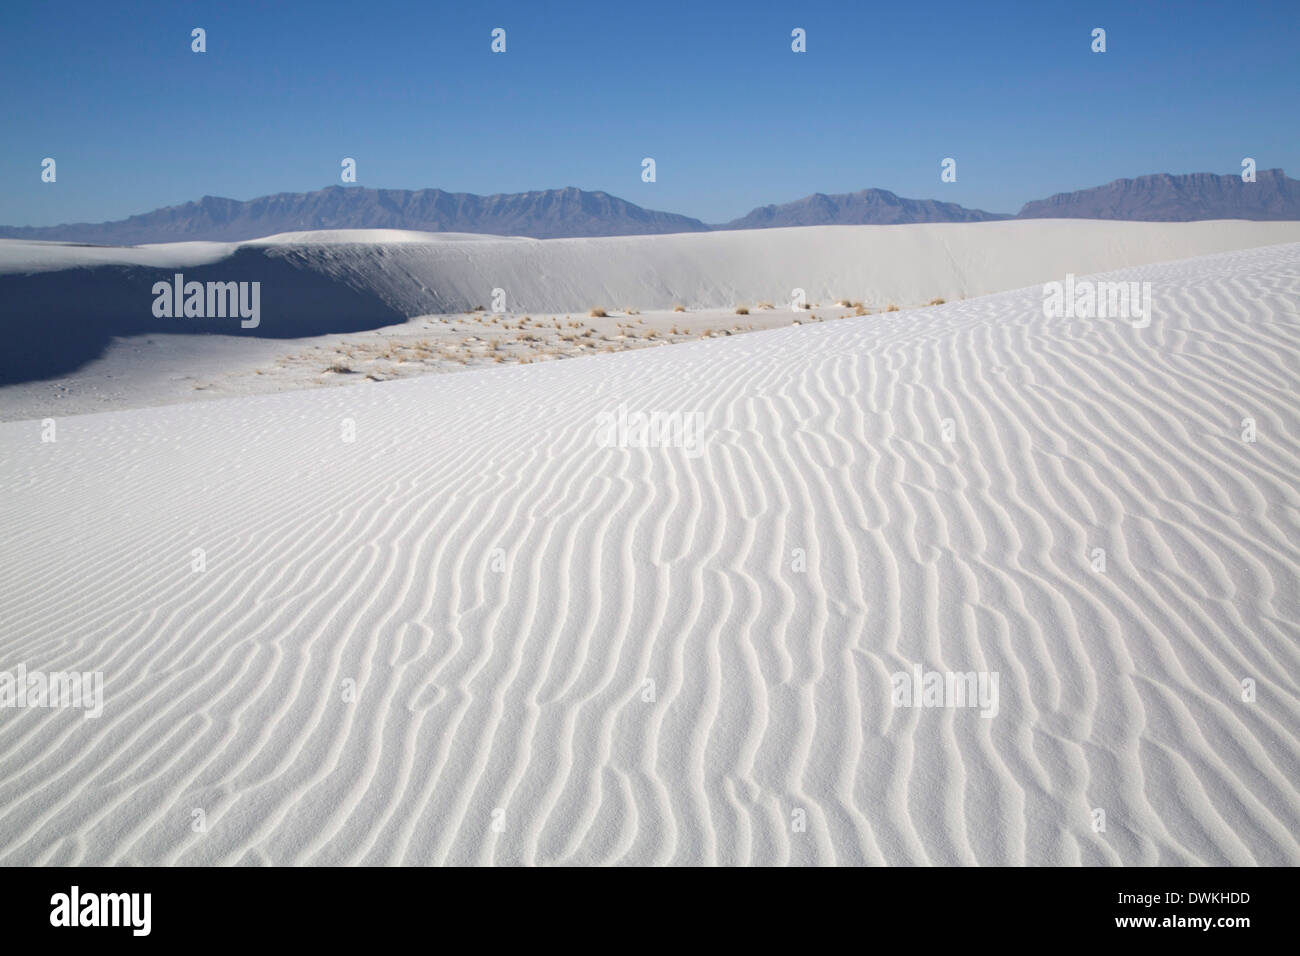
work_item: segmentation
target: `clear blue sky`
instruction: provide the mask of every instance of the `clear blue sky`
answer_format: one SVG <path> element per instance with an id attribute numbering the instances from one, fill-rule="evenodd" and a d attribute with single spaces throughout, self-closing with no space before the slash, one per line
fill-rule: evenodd
<path id="1" fill-rule="evenodd" d="M 866 2 L 485 2 L 28 2 L 4 0 L 0 17 L 0 225 L 37 225 L 113 219 L 210 195 L 245 199 L 280 191 L 308 191 L 339 182 L 340 159 L 356 157 L 360 185 L 494 193 L 568 186 L 607 191 L 645 206 L 722 222 L 765 203 L 870 187 L 1012 213 L 1027 199 L 1151 172 L 1237 172 L 1243 155 L 1300 177 L 1300 0 L 1246 2 Z M 939 162 L 948 155 L 958 160 L 958 182 L 939 182 Z M 40 182 L 40 162 L 48 155 L 58 162 L 55 185 Z M 207 29 L 207 53 L 190 52 L 190 29 Z M 507 29 L 507 53 L 489 51 L 493 27 Z M 807 30 L 808 53 L 790 52 L 793 27 Z M 1092 28 L 1107 29 L 1107 53 L 1090 52 Z M 658 182 L 641 182 L 641 158 L 656 158 Z"/>

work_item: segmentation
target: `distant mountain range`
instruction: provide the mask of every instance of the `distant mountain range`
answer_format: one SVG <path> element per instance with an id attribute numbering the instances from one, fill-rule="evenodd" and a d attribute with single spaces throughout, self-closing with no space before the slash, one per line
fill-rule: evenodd
<path id="1" fill-rule="evenodd" d="M 707 231 L 708 225 L 684 216 L 648 210 L 603 192 L 587 192 L 574 188 L 485 196 L 432 189 L 408 190 L 331 186 L 311 193 L 281 193 L 245 201 L 211 197 L 107 223 L 15 228 L 0 227 L 0 237 L 57 240 L 121 245 L 192 240 L 240 241 L 290 231 L 374 228 L 529 236 L 539 238 L 649 234 Z"/>
<path id="2" fill-rule="evenodd" d="M 1055 195 L 1047 199 L 1029 202 L 1021 209 L 1018 218 L 1075 218 L 1153 221 L 1185 221 L 1217 219 L 1276 220 L 1300 220 L 1300 181 L 1288 178 L 1281 169 L 1258 170 L 1255 183 L 1244 183 L 1239 175 L 1222 176 L 1208 173 L 1179 175 L 1159 174 L 1117 180 L 1099 187 Z"/>
<path id="3" fill-rule="evenodd" d="M 404 190 L 333 186 L 309 193 L 282 193 L 246 201 L 210 197 L 109 223 L 83 223 L 44 227 L 0 227 L 0 237 L 119 245 L 196 240 L 238 241 L 291 231 L 374 228 L 491 234 L 545 238 L 658 234 L 793 226 L 987 221 L 1017 218 L 1063 218 L 1183 221 L 1206 219 L 1300 220 L 1300 181 L 1287 178 L 1280 169 L 1258 171 L 1256 183 L 1243 183 L 1239 175 L 1192 174 L 1143 176 L 1026 203 L 1017 216 L 968 209 L 954 203 L 902 198 L 887 190 L 873 189 L 838 195 L 815 194 L 788 204 L 762 206 L 729 223 L 709 225 L 690 217 L 646 209 L 609 194 L 573 188 L 484 196 L 431 189 Z"/>
<path id="4" fill-rule="evenodd" d="M 729 230 L 784 227 L 789 226 L 991 221 L 1013 218 L 1008 215 L 968 209 L 957 204 L 932 200 L 906 199 L 884 189 L 867 189 L 847 194 L 830 195 L 818 193 L 790 203 L 758 207 L 743 217 L 713 228 Z"/>

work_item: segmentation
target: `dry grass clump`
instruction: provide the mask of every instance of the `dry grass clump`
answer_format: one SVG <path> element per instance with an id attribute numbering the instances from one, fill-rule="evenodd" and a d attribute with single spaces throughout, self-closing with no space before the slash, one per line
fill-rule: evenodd
<path id="1" fill-rule="evenodd" d="M 598 307 L 590 309 L 589 316 L 592 317 L 607 317 L 608 313 L 604 308 Z"/>
<path id="2" fill-rule="evenodd" d="M 929 306 L 933 306 L 945 304 L 945 299 L 940 297 L 933 299 L 926 304 Z"/>
<path id="3" fill-rule="evenodd" d="M 865 309 L 860 303 L 855 308 L 855 315 L 860 316 L 867 315 L 871 315 L 870 310 Z"/>
<path id="4" fill-rule="evenodd" d="M 738 306 L 735 310 L 735 314 L 740 315 L 748 315 L 749 311 L 748 307 L 741 305 L 743 306 Z"/>
<path id="5" fill-rule="evenodd" d="M 335 363 L 326 368 L 325 372 L 341 374 L 354 374 L 354 370 L 350 367 L 339 363 Z"/>
<path id="6" fill-rule="evenodd" d="M 899 307 L 894 303 L 890 303 L 885 310 L 887 312 L 894 312 L 899 311 Z"/>
<path id="7" fill-rule="evenodd" d="M 685 306 L 680 304 L 675 304 L 672 311 L 676 313 L 680 312 L 682 313 L 686 312 Z"/>

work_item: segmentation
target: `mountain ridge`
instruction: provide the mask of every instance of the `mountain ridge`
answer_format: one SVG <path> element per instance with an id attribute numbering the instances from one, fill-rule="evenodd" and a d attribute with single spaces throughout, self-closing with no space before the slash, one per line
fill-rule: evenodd
<path id="1" fill-rule="evenodd" d="M 406 190 L 332 185 L 309 193 L 277 193 L 244 201 L 210 196 L 104 224 L 80 223 L 43 227 L 0 227 L 0 237 L 122 244 L 195 240 L 240 241 L 284 232 L 329 229 L 385 228 L 437 232 L 460 232 L 531 236 L 535 238 L 651 234 L 708 231 L 706 224 L 689 217 L 646 209 L 602 191 L 583 191 L 575 187 L 522 193 L 484 196 L 468 193 L 451 193 L 438 189 Z"/>
<path id="2" fill-rule="evenodd" d="M 951 202 L 902 198 L 889 190 L 871 188 L 843 194 L 815 193 L 792 202 L 758 207 L 744 216 L 712 228 L 725 230 L 813 225 L 882 224 L 988 221 L 1014 218 L 1010 215 L 969 209 Z"/>
<path id="3" fill-rule="evenodd" d="M 602 191 L 586 191 L 575 187 L 483 196 L 435 189 L 405 190 L 333 185 L 307 193 L 278 193 L 246 200 L 210 196 L 110 222 L 33 227 L 0 227 L 0 238 L 129 245 L 196 240 L 243 241 L 279 233 L 313 230 L 378 228 L 551 238 L 644 235 L 800 226 L 992 221 L 1035 218 L 1118 219 L 1140 221 L 1192 221 L 1204 219 L 1300 220 L 1300 181 L 1287 178 L 1281 169 L 1259 170 L 1255 183 L 1242 183 L 1239 175 L 1156 173 L 1030 201 L 1016 214 L 994 213 L 933 199 L 909 199 L 877 187 L 839 194 L 814 193 L 788 203 L 763 205 L 730 222 L 710 225 L 692 217 L 645 208 Z"/>
<path id="4" fill-rule="evenodd" d="M 1243 183 L 1240 174 L 1222 175 L 1210 173 L 1173 174 L 1165 173 L 1151 174 L 1129 179 L 1118 179 L 1100 186 L 1059 194 L 1025 203 L 1016 218 L 1064 218 L 1119 219 L 1145 221 L 1190 221 L 1231 218 L 1271 221 L 1300 219 L 1300 181 L 1286 177 L 1281 168 L 1257 170 L 1255 183 Z"/>

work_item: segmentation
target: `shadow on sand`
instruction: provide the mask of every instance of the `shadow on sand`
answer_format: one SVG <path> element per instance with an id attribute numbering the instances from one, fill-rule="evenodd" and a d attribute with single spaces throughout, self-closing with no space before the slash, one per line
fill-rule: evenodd
<path id="1" fill-rule="evenodd" d="M 401 322 L 407 317 L 371 291 L 359 289 L 338 278 L 300 266 L 287 257 L 269 255 L 261 248 L 241 248 L 228 257 L 212 264 L 173 269 L 115 265 L 37 273 L 0 275 L 0 330 L 6 346 L 0 350 L 0 385 L 27 382 L 66 375 L 101 356 L 113 337 L 155 333 L 211 333 L 279 339 L 368 330 Z M 261 282 L 260 323 L 257 328 L 242 329 L 239 318 L 158 318 L 153 315 L 154 283 L 171 280 L 175 272 L 183 272 L 185 281 Z"/>

